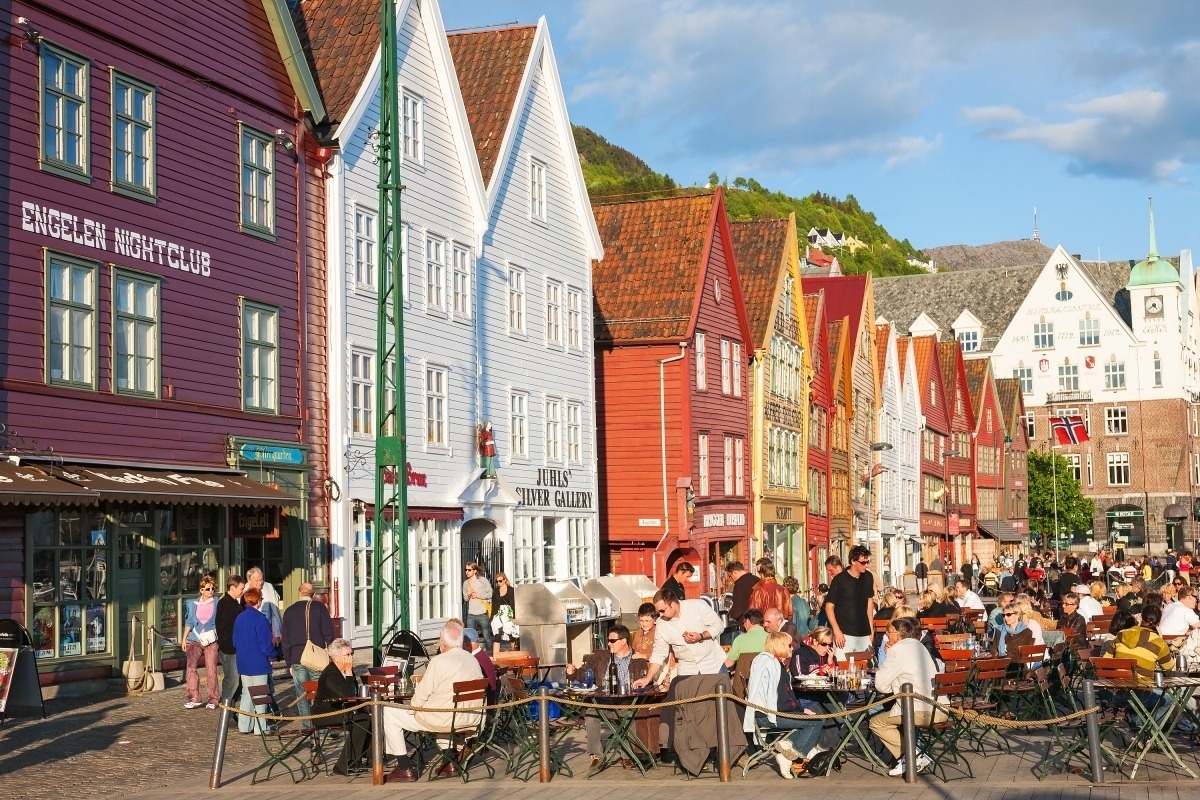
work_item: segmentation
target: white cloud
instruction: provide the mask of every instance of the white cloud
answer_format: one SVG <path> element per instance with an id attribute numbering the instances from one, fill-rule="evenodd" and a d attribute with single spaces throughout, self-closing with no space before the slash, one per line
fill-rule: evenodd
<path id="1" fill-rule="evenodd" d="M 1094 115 L 1142 120 L 1153 120 L 1159 118 L 1167 107 L 1167 94 L 1161 91 L 1145 88 L 1095 98 L 1081 103 L 1068 104 L 1064 107 L 1069 112 L 1086 116 Z"/>
<path id="2" fill-rule="evenodd" d="M 961 115 L 966 124 L 972 125 L 989 126 L 999 124 L 1023 124 L 1027 119 L 1024 113 L 1013 106 L 998 106 L 972 107 L 962 108 Z"/>

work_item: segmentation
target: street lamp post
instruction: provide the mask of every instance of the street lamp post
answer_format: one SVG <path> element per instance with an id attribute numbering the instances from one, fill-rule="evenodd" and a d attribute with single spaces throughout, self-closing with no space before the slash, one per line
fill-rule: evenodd
<path id="1" fill-rule="evenodd" d="M 879 535 L 881 550 L 879 569 L 882 575 L 882 550 L 883 544 L 882 535 L 879 524 L 875 519 L 873 484 L 876 466 L 873 457 L 868 476 L 868 516 L 866 530 L 868 541 L 872 522 L 876 521 L 876 529 Z M 874 453 L 881 453 L 893 449 L 893 444 L 882 441 L 871 443 L 870 450 Z"/>
<path id="2" fill-rule="evenodd" d="M 944 477 L 943 496 L 947 538 L 949 538 L 950 514 L 950 503 L 951 495 L 949 481 L 949 457 L 960 455 L 960 450 L 952 448 L 943 451 Z"/>

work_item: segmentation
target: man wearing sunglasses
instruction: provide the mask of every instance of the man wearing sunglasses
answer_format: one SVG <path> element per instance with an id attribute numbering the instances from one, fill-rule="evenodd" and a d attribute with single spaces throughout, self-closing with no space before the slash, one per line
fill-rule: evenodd
<path id="1" fill-rule="evenodd" d="M 825 600 L 825 610 L 833 635 L 836 655 L 841 659 L 844 653 L 866 651 L 871 649 L 875 603 L 874 577 L 868 569 L 870 561 L 869 551 L 865 546 L 857 545 L 850 549 L 848 568 L 834 577 Z"/>
<path id="2" fill-rule="evenodd" d="M 582 666 L 567 665 L 566 676 L 571 677 L 588 668 L 592 670 L 597 686 L 603 686 L 611 664 L 615 671 L 615 685 L 620 686 L 630 686 L 635 678 L 641 678 L 646 673 L 646 663 L 643 659 L 634 660 L 630 640 L 630 631 L 625 625 L 616 625 L 609 629 L 607 636 L 607 651 L 598 651 L 584 657 Z M 602 750 L 602 727 L 598 716 L 592 711 L 585 716 L 585 726 L 587 737 L 587 751 L 591 759 L 590 768 L 599 765 Z M 625 758 L 621 763 L 628 769 L 634 765 Z"/>
<path id="3" fill-rule="evenodd" d="M 669 652 L 674 653 L 678 666 L 678 676 L 685 676 L 705 674 L 713 675 L 724 671 L 725 653 L 718 642 L 724 627 L 721 619 L 707 602 L 698 599 L 682 600 L 667 590 L 659 590 L 652 599 L 659 616 L 654 644 L 647 675 L 633 681 L 633 688 L 639 689 L 649 685 L 666 663 Z"/>

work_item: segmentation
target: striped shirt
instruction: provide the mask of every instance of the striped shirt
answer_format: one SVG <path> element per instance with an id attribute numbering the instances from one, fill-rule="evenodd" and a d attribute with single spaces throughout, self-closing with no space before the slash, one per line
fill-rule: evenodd
<path id="1" fill-rule="evenodd" d="M 1165 641 L 1157 632 L 1140 626 L 1124 630 L 1105 646 L 1105 655 L 1120 658 L 1131 658 L 1135 660 L 1134 671 L 1135 677 L 1140 685 L 1153 685 L 1154 673 L 1159 665 L 1166 671 L 1174 668 L 1174 660 Z"/>

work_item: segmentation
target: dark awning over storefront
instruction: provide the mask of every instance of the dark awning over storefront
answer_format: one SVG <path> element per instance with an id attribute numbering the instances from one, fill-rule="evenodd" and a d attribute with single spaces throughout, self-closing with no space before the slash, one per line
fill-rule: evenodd
<path id="1" fill-rule="evenodd" d="M 1164 519 L 1169 520 L 1182 520 L 1187 518 L 1188 512 L 1184 506 L 1173 502 L 1164 509 L 1163 514 Z"/>
<path id="2" fill-rule="evenodd" d="M 58 468 L 50 469 L 32 465 L 19 466 L 6 460 L 0 462 L 0 505 L 88 505 L 96 503 L 101 497 L 97 492 L 61 478 L 62 470 Z"/>
<path id="3" fill-rule="evenodd" d="M 230 506 L 289 506 L 299 504 L 299 499 L 271 486 L 240 475 L 193 472 L 178 470 L 66 465 L 57 471 L 66 479 L 96 493 L 99 499 L 117 502 L 173 503 Z"/>
<path id="4" fill-rule="evenodd" d="M 1025 541 L 1027 534 L 1002 521 L 980 521 L 976 522 L 980 532 L 993 538 L 1002 543 L 1021 543 Z"/>

